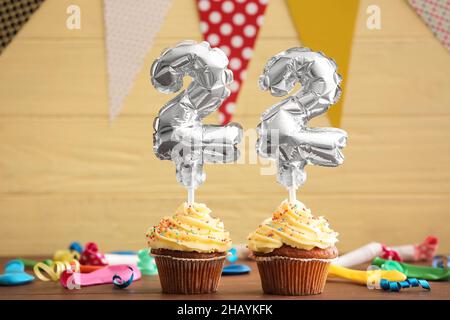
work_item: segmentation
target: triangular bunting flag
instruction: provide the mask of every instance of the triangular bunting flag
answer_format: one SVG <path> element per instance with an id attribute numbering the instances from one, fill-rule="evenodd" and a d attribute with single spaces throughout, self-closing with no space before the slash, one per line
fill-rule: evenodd
<path id="1" fill-rule="evenodd" d="M 104 16 L 106 28 L 106 39 L 107 61 L 109 88 L 109 110 L 110 118 L 114 119 L 119 113 L 126 96 L 129 94 L 136 76 L 140 69 L 146 55 L 153 43 L 154 39 L 162 24 L 171 4 L 172 0 L 104 0 Z"/>
<path id="2" fill-rule="evenodd" d="M 342 110 L 345 94 L 345 86 L 347 79 L 353 36 L 358 10 L 359 0 L 323 0 L 319 1 L 305 0 L 286 0 L 292 19 L 300 40 L 303 45 L 317 51 L 321 51 L 329 57 L 334 59 L 337 63 L 339 72 L 343 78 L 341 85 L 344 93 L 338 103 L 332 106 L 327 114 L 333 127 L 340 127 Z"/>
<path id="3" fill-rule="evenodd" d="M 44 0 L 0 0 L 0 54 L 8 45 L 34 12 L 38 9 Z"/>
<path id="4" fill-rule="evenodd" d="M 435 35 L 448 51 L 450 51 L 450 0 L 408 0 L 410 4 Z"/>
<path id="5" fill-rule="evenodd" d="M 218 47 L 222 49 L 228 57 L 230 62 L 229 66 L 234 75 L 234 81 L 231 86 L 231 94 L 224 102 L 219 109 L 219 123 L 224 124 L 229 122 L 235 109 L 237 97 L 241 87 L 245 79 L 245 74 L 250 60 L 252 56 L 253 50 L 258 33 L 264 19 L 264 14 L 268 0 L 228 0 L 224 1 L 210 0 L 197 0 L 200 19 L 200 28 L 203 35 L 204 39 L 210 43 L 212 47 Z"/>

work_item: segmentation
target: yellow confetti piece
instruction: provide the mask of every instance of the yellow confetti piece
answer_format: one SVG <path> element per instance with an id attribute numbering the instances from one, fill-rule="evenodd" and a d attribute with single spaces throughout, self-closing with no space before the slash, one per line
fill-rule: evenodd
<path id="1" fill-rule="evenodd" d="M 42 262 L 38 262 L 33 268 L 36 277 L 43 281 L 58 281 L 61 275 L 64 271 L 69 270 L 76 272 L 79 272 L 80 268 L 80 265 L 78 261 L 73 259 L 69 261 L 53 261 L 50 266 Z"/>
<path id="2" fill-rule="evenodd" d="M 53 261 L 54 260 L 55 261 L 68 262 L 66 261 L 79 260 L 80 258 L 80 253 L 76 252 L 78 251 L 68 250 L 57 250 L 54 255 Z"/>

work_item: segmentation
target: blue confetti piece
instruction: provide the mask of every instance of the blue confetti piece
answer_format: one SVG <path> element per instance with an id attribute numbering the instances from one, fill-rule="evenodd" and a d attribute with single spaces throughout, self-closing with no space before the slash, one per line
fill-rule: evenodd
<path id="1" fill-rule="evenodd" d="M 380 282 L 380 287 L 384 290 L 389 290 L 390 286 L 389 285 L 389 281 L 385 279 L 381 279 Z"/>
<path id="2" fill-rule="evenodd" d="M 418 280 L 419 283 L 422 287 L 423 288 L 426 290 L 431 290 L 431 288 L 427 280 Z"/>
<path id="3" fill-rule="evenodd" d="M 407 288 L 411 286 L 409 282 L 406 280 L 407 281 L 403 281 L 399 282 L 399 284 L 401 287 L 402 288 Z"/>
<path id="4" fill-rule="evenodd" d="M 389 285 L 390 289 L 389 290 L 393 292 L 399 292 L 401 288 L 401 285 L 397 282 L 390 282 Z"/>
<path id="5" fill-rule="evenodd" d="M 418 287 L 419 285 L 419 283 L 417 279 L 415 278 L 409 278 L 406 280 L 410 283 L 411 287 Z"/>
<path id="6" fill-rule="evenodd" d="M 249 273 L 251 270 L 251 268 L 249 266 L 245 265 L 238 265 L 234 264 L 232 265 L 228 265 L 223 268 L 222 275 L 236 275 Z"/>
<path id="7" fill-rule="evenodd" d="M 115 287 L 122 289 L 123 289 L 127 287 L 133 282 L 134 278 L 134 273 L 132 268 L 131 267 L 127 267 L 130 269 L 131 273 L 131 274 L 130 278 L 126 281 L 125 281 L 118 275 L 117 274 L 113 276 L 112 280 Z"/>
<path id="8" fill-rule="evenodd" d="M 427 280 L 412 278 L 408 278 L 407 280 L 399 282 L 391 281 L 389 281 L 385 279 L 381 279 L 380 282 L 380 286 L 383 290 L 393 292 L 399 292 L 402 288 L 419 287 L 419 286 L 426 290 L 431 290 L 431 288 Z"/>
<path id="9" fill-rule="evenodd" d="M 82 245 L 78 242 L 72 242 L 69 247 L 69 250 L 75 251 L 81 254 L 83 251 L 84 250 Z"/>
<path id="10" fill-rule="evenodd" d="M 230 265 L 225 266 L 222 271 L 222 275 L 236 275 L 249 273 L 251 270 L 250 266 L 245 265 L 241 265 L 233 264 L 238 260 L 237 249 L 233 247 L 229 250 L 226 258 L 230 263 Z"/>
<path id="11" fill-rule="evenodd" d="M 238 259 L 237 253 L 237 249 L 236 248 L 232 248 L 228 251 L 229 253 L 229 255 L 227 255 L 227 260 L 231 263 L 235 263 Z"/>

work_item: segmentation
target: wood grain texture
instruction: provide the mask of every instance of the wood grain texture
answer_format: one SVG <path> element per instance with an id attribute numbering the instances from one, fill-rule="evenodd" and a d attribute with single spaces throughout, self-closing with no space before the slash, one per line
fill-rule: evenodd
<path id="1" fill-rule="evenodd" d="M 0 255 L 44 254 L 66 246 L 71 241 L 97 241 L 104 250 L 133 249 L 145 246 L 144 232 L 163 215 L 171 214 L 185 198 L 185 192 L 176 182 L 172 162 L 156 160 L 151 150 L 152 118 L 170 97 L 155 91 L 148 82 L 149 66 L 162 49 L 184 39 L 201 40 L 194 1 L 175 0 L 118 119 L 113 124 L 108 121 L 107 84 L 102 4 L 101 0 L 47 0 L 0 57 L 0 219 Z M 339 249 L 344 252 L 371 241 L 379 241 L 391 244 L 418 242 L 428 234 L 434 234 L 441 239 L 441 252 L 450 251 L 450 225 L 446 221 L 450 207 L 450 90 L 450 62 L 448 54 L 404 0 L 363 0 L 360 5 L 342 123 L 350 138 L 344 166 L 335 169 L 308 167 L 308 182 L 298 195 L 315 213 L 326 216 L 340 235 Z M 217 216 L 223 218 L 235 242 L 244 242 L 247 234 L 269 215 L 286 195 L 273 176 L 261 175 L 261 167 L 267 167 L 266 163 L 206 166 L 207 183 L 198 190 L 198 199 L 208 204 Z M 260 114 L 278 99 L 258 90 L 256 81 L 268 57 L 286 48 L 300 45 L 284 2 L 280 0 L 271 0 L 267 9 L 265 23 L 261 31 L 238 102 L 236 120 L 246 128 L 254 128 L 259 121 Z M 66 9 L 69 4 L 79 4 L 82 14 L 82 30 L 69 30 L 65 28 Z M 382 14 L 382 30 L 371 31 L 366 28 L 366 9 L 369 4 L 379 4 Z M 317 126 L 329 126 L 325 116 L 312 122 Z M 244 149 L 247 159 L 255 144 L 247 143 Z"/>
<path id="2" fill-rule="evenodd" d="M 428 291 L 418 288 L 402 289 L 401 294 L 394 294 L 380 290 L 368 290 L 365 286 L 357 285 L 337 279 L 328 278 L 323 294 L 308 296 L 288 296 L 266 295 L 262 291 L 256 263 L 252 261 L 242 261 L 253 269 L 249 274 L 233 276 L 222 276 L 217 293 L 211 294 L 184 295 L 162 294 L 158 276 L 144 276 L 139 280 L 134 282 L 127 288 L 123 290 L 117 290 L 112 284 L 83 287 L 78 290 L 69 290 L 64 288 L 57 282 L 45 282 L 37 280 L 28 285 L 12 287 L 0 287 L 0 300 L 80 300 L 123 300 L 127 299 L 138 300 L 162 300 L 166 299 L 175 300 L 275 300 L 279 299 L 288 300 L 376 300 L 384 299 L 395 300 L 448 300 L 450 292 L 450 283 L 445 281 L 431 283 L 432 290 Z M 9 260 L 0 257 L 0 265 Z M 365 270 L 368 266 L 362 265 L 358 269 Z M 38 259 L 46 256 L 34 257 Z"/>

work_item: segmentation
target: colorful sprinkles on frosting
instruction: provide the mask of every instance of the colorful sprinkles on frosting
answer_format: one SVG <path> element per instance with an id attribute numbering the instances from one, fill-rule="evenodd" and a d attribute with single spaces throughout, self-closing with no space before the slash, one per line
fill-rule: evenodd
<path id="1" fill-rule="evenodd" d="M 177 211 L 173 217 L 165 217 L 160 220 L 159 224 L 151 228 L 147 234 L 148 242 L 149 246 L 153 248 L 162 248 L 178 250 L 189 250 L 202 252 L 203 251 L 210 252 L 219 251 L 217 252 L 227 251 L 231 245 L 231 240 L 228 233 L 224 229 L 222 220 L 211 217 L 209 213 L 211 212 L 205 205 L 201 204 L 187 205 L 185 202 Z M 198 222 L 202 225 L 206 225 L 211 226 L 211 230 L 208 226 L 204 228 L 196 225 L 191 225 L 190 221 L 195 224 Z M 183 217 L 190 217 L 186 219 L 179 220 Z"/>
<path id="2" fill-rule="evenodd" d="M 286 199 L 272 215 L 272 218 L 267 220 L 260 224 L 256 231 L 248 236 L 249 244 L 249 248 L 254 251 L 265 252 L 271 252 L 276 247 L 281 247 L 284 243 L 301 249 L 309 250 L 315 247 L 325 248 L 334 245 L 337 241 L 337 233 L 329 228 L 328 220 L 321 216 L 319 217 L 313 216 L 310 211 L 300 202 L 291 205 Z"/>

